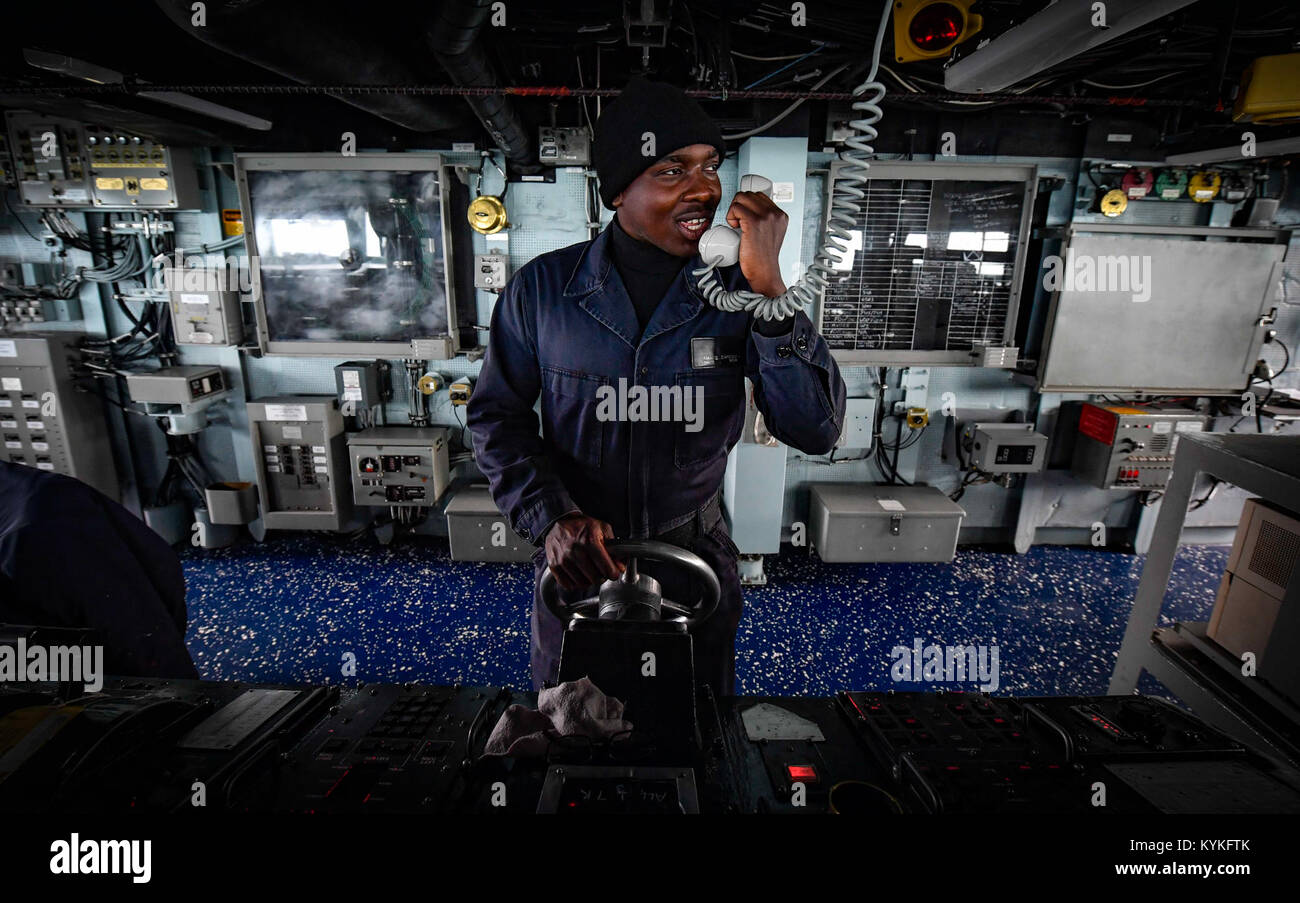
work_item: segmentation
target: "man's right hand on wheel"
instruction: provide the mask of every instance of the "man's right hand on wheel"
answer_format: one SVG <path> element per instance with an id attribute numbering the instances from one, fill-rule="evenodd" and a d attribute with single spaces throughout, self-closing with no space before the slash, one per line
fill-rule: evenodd
<path id="1" fill-rule="evenodd" d="M 546 534 L 544 542 L 548 565 L 562 589 L 577 590 L 601 585 L 605 580 L 618 578 L 625 570 L 625 566 L 611 557 L 604 545 L 604 540 L 612 540 L 614 536 L 611 524 L 576 512 L 558 519 Z"/>

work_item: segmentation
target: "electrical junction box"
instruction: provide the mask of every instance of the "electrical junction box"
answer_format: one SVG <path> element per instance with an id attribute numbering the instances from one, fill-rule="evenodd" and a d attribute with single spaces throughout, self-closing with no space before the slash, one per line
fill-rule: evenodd
<path id="1" fill-rule="evenodd" d="M 477 485 L 462 488 L 446 507 L 451 559 L 461 561 L 529 561 L 536 548 L 513 531 L 507 518 L 501 514 L 491 497 L 488 487 Z"/>
<path id="2" fill-rule="evenodd" d="M 175 290 L 170 292 L 170 310 L 177 343 L 183 345 L 229 346 L 239 344 L 244 336 L 240 297 L 237 291 L 207 291 Z"/>
<path id="3" fill-rule="evenodd" d="M 508 257 L 504 254 L 497 252 L 475 255 L 474 272 L 475 288 L 498 292 L 503 289 L 508 279 Z"/>
<path id="4" fill-rule="evenodd" d="M 1088 403 L 1079 405 L 1079 416 L 1071 469 L 1080 479 L 1100 488 L 1111 489 L 1163 490 L 1171 477 L 1178 440 L 1185 433 L 1203 431 L 1207 418 L 1193 410 L 1178 408 L 1133 407 Z"/>
<path id="5" fill-rule="evenodd" d="M 873 445 L 874 424 L 878 399 L 873 397 L 867 398 L 847 398 L 843 431 L 835 444 L 836 448 L 871 449 Z"/>
<path id="6" fill-rule="evenodd" d="M 578 127 L 540 127 L 539 132 L 539 160 L 542 164 L 550 166 L 584 166 L 590 164 L 590 143 L 587 129 Z"/>
<path id="7" fill-rule="evenodd" d="M 362 416 L 362 412 L 377 408 L 386 400 L 383 375 L 387 365 L 378 361 L 348 361 L 334 366 L 336 389 L 340 403 L 346 406 L 350 401 L 355 416 Z"/>
<path id="8" fill-rule="evenodd" d="M 127 374 L 126 378 L 128 395 L 133 402 L 142 403 L 187 405 L 226 392 L 228 387 L 220 368 L 213 366 L 180 366 Z"/>
<path id="9" fill-rule="evenodd" d="M 78 391 L 71 370 L 81 333 L 61 332 L 48 334 L 25 333 L 20 336 L 0 337 L 0 436 L 3 442 L 3 460 L 80 479 L 116 502 L 119 489 L 101 400 L 92 392 Z"/>
<path id="10" fill-rule="evenodd" d="M 829 563 L 854 562 L 952 562 L 961 522 L 966 512 L 937 488 L 925 486 L 874 485 L 857 483 L 813 483 L 810 492 L 810 541 L 822 560 Z"/>
<path id="11" fill-rule="evenodd" d="M 353 516 L 352 494 L 347 490 L 345 472 L 347 452 L 342 419 L 336 399 L 331 396 L 274 396 L 249 401 L 247 410 L 264 525 L 269 529 L 340 530 L 349 525 Z"/>
<path id="12" fill-rule="evenodd" d="M 347 442 L 354 504 L 361 506 L 433 507 L 449 486 L 448 429 L 433 427 L 376 427 L 348 435 Z"/>
<path id="13" fill-rule="evenodd" d="M 969 460 L 972 468 L 988 473 L 1038 473 L 1044 468 L 1048 440 L 1046 436 L 1035 431 L 1030 423 L 976 423 L 966 428 L 970 437 Z"/>

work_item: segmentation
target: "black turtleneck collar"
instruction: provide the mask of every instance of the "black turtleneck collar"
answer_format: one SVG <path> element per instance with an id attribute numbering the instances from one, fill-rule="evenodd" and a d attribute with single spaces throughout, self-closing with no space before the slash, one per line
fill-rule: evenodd
<path id="1" fill-rule="evenodd" d="M 628 270 L 640 273 L 669 273 L 676 274 L 688 260 L 669 253 L 652 244 L 633 237 L 624 230 L 616 214 L 612 221 L 612 246 L 614 258 L 621 271 Z"/>

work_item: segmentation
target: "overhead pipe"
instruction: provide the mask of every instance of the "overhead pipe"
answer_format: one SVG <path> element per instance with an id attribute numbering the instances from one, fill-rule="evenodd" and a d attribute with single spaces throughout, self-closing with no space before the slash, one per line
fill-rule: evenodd
<path id="1" fill-rule="evenodd" d="M 499 81 L 479 40 L 482 28 L 491 12 L 491 0 L 447 0 L 437 10 L 429 36 L 430 46 L 440 63 L 457 86 L 474 89 L 495 88 Z M 486 93 L 481 90 L 463 95 L 493 141 L 503 152 L 509 164 L 519 172 L 533 174 L 543 169 L 536 157 L 527 129 L 510 100 L 501 93 Z"/>

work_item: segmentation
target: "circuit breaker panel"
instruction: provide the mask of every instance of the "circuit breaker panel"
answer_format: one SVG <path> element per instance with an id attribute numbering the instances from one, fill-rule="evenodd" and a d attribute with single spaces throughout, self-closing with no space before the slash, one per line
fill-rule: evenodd
<path id="1" fill-rule="evenodd" d="M 278 396 L 250 401 L 247 406 L 264 525 L 269 529 L 342 530 L 352 519 L 353 508 L 345 477 L 340 481 L 341 468 L 347 460 L 342 417 L 333 396 Z"/>
<path id="2" fill-rule="evenodd" d="M 78 478 L 116 501 L 119 490 L 102 405 L 93 393 L 76 391 L 71 368 L 81 333 L 31 334 L 0 339 L 0 430 L 4 444 L 4 460 Z"/>

